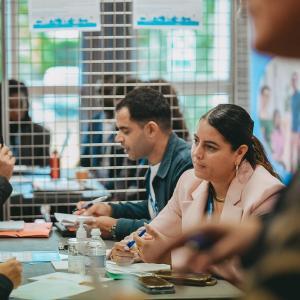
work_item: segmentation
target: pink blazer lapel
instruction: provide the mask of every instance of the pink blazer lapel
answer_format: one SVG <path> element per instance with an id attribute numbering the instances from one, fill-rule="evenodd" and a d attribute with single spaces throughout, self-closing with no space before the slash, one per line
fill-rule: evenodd
<path id="1" fill-rule="evenodd" d="M 190 198 L 186 201 L 183 201 L 182 208 L 182 227 L 183 231 L 185 231 L 195 226 L 195 225 L 199 225 L 202 220 L 205 213 L 205 209 L 207 201 L 208 193 L 208 182 L 206 181 L 202 181 L 196 189 L 190 194 Z"/>
<path id="2" fill-rule="evenodd" d="M 251 165 L 247 161 L 243 161 L 239 169 L 236 177 L 232 181 L 230 185 L 226 197 L 224 206 L 220 219 L 222 221 L 241 222 L 240 221 L 242 217 L 243 211 L 242 207 L 238 205 L 241 200 L 244 187 L 247 183 L 254 171 Z"/>

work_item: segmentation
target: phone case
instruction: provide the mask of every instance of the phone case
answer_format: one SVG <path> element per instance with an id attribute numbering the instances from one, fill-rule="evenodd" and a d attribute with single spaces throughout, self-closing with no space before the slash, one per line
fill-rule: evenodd
<path id="1" fill-rule="evenodd" d="M 173 284 L 162 278 L 158 276 L 154 275 L 149 275 L 145 276 L 142 276 L 138 277 L 137 281 L 137 285 L 139 289 L 146 293 L 151 294 L 164 294 L 175 293 L 175 289 L 174 284 Z"/>
<path id="2" fill-rule="evenodd" d="M 202 273 L 182 273 L 166 270 L 163 270 L 155 272 L 156 275 L 162 278 L 179 285 L 184 285 L 203 286 L 211 286 L 216 284 L 217 280 L 210 275 L 212 274 Z"/>

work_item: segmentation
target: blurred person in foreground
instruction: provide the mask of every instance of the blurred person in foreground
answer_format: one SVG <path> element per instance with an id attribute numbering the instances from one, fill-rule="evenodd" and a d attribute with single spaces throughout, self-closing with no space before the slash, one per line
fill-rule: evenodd
<path id="1" fill-rule="evenodd" d="M 179 234 L 187 231 L 197 225 L 213 221 L 222 223 L 229 220 L 235 221 L 236 227 L 252 215 L 261 216 L 267 214 L 271 210 L 280 191 L 284 186 L 277 177 L 264 152 L 262 145 L 253 134 L 253 121 L 247 112 L 242 107 L 231 104 L 221 104 L 207 112 L 200 120 L 194 139 L 192 150 L 192 157 L 194 169 L 186 171 L 180 178 L 173 195 L 167 205 L 150 224 L 152 226 L 146 226 L 147 232 L 145 239 L 136 237 L 137 249 L 128 249 L 124 248 L 126 241 L 116 244 L 112 252 L 112 259 L 119 263 L 123 263 L 134 257 L 137 251 L 141 259 L 146 262 L 171 263 L 174 268 L 183 258 L 172 252 L 162 256 L 164 246 L 173 242 Z M 236 261 L 232 260 L 225 264 L 212 266 L 209 271 L 238 284 L 242 278 Z"/>
<path id="2" fill-rule="evenodd" d="M 5 262 L 0 263 L 0 299 L 4 300 L 8 299 L 12 289 L 17 287 L 21 282 L 22 271 L 22 267 L 20 263 L 14 259 L 11 259 Z M 0 147 L 0 202 L 0 209 L 12 192 L 12 188 L 9 182 L 13 172 L 13 168 L 15 163 L 15 159 L 12 153 L 8 147 L 2 144 Z"/>
<path id="3" fill-rule="evenodd" d="M 177 240 L 171 248 L 176 248 L 187 243 L 186 247 L 179 249 L 183 258 L 181 267 L 186 270 L 203 271 L 213 264 L 224 261 L 236 255 L 241 255 L 243 266 L 248 272 L 245 288 L 246 292 L 244 299 L 252 300 L 287 300 L 298 299 L 300 294 L 300 203 L 299 199 L 300 191 L 300 170 L 298 169 L 291 183 L 279 199 L 272 214 L 267 219 L 261 220 L 255 217 L 237 227 L 232 224 L 224 225 L 211 224 L 202 226 L 192 232 L 186 234 Z M 249 10 L 252 16 L 255 29 L 254 47 L 258 50 L 273 55 L 278 55 L 284 57 L 300 58 L 300 0 L 248 0 Z M 197 240 L 206 238 L 215 241 L 209 250 L 194 251 L 195 243 L 190 242 L 197 235 Z"/>

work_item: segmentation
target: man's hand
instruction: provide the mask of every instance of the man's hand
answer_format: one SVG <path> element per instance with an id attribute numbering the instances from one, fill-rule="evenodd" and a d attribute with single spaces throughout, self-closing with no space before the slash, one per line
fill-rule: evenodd
<path id="1" fill-rule="evenodd" d="M 93 228 L 100 228 L 102 237 L 108 239 L 112 237 L 110 231 L 112 226 L 117 224 L 117 219 L 105 216 L 101 216 L 99 217 L 93 218 L 93 220 L 89 221 L 88 220 L 84 223 Z"/>
<path id="2" fill-rule="evenodd" d="M 22 266 L 20 262 L 13 258 L 5 262 L 0 264 L 0 273 L 4 275 L 12 281 L 14 288 L 18 287 L 20 285 L 22 277 Z"/>
<path id="3" fill-rule="evenodd" d="M 75 213 L 75 214 L 82 215 L 99 217 L 102 216 L 106 216 L 110 217 L 112 213 L 112 209 L 110 205 L 105 203 L 98 203 L 93 205 L 89 208 L 88 209 L 84 209 L 83 207 L 85 203 L 84 201 L 81 201 L 76 204 L 78 210 Z"/>
<path id="4" fill-rule="evenodd" d="M 8 180 L 11 178 L 16 159 L 15 158 L 9 148 L 5 145 L 4 146 L 0 148 L 0 175 L 4 177 Z"/>

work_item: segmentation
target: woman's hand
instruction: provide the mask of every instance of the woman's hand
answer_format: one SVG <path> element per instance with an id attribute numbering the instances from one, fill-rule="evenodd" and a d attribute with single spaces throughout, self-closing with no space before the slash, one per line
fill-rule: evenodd
<path id="1" fill-rule="evenodd" d="M 128 242 L 132 241 L 133 239 L 133 234 L 130 234 L 130 235 L 126 237 L 121 241 L 114 244 L 114 246 L 111 251 L 110 255 L 110 259 L 115 262 L 119 265 L 127 265 L 131 264 L 135 262 L 139 262 L 142 260 L 141 259 L 138 254 L 136 245 L 135 244 L 130 248 L 127 246 Z M 138 235 L 143 229 L 144 231 L 144 227 L 141 227 L 136 231 Z"/>
<path id="2" fill-rule="evenodd" d="M 115 262 L 119 265 L 127 265 L 132 264 L 132 263 L 141 261 L 141 260 L 134 246 L 130 250 L 127 245 L 129 239 L 127 240 L 123 240 L 119 242 L 115 243 L 110 255 L 111 260 Z"/>
<path id="3" fill-rule="evenodd" d="M 145 262 L 161 263 L 165 263 L 170 264 L 170 253 L 167 253 L 163 256 L 160 255 L 166 250 L 168 246 L 165 242 L 163 235 L 161 234 L 149 224 L 145 224 L 146 233 L 143 237 L 139 237 L 137 233 L 134 233 L 133 236 L 134 241 L 136 242 L 137 252 L 140 258 Z"/>

